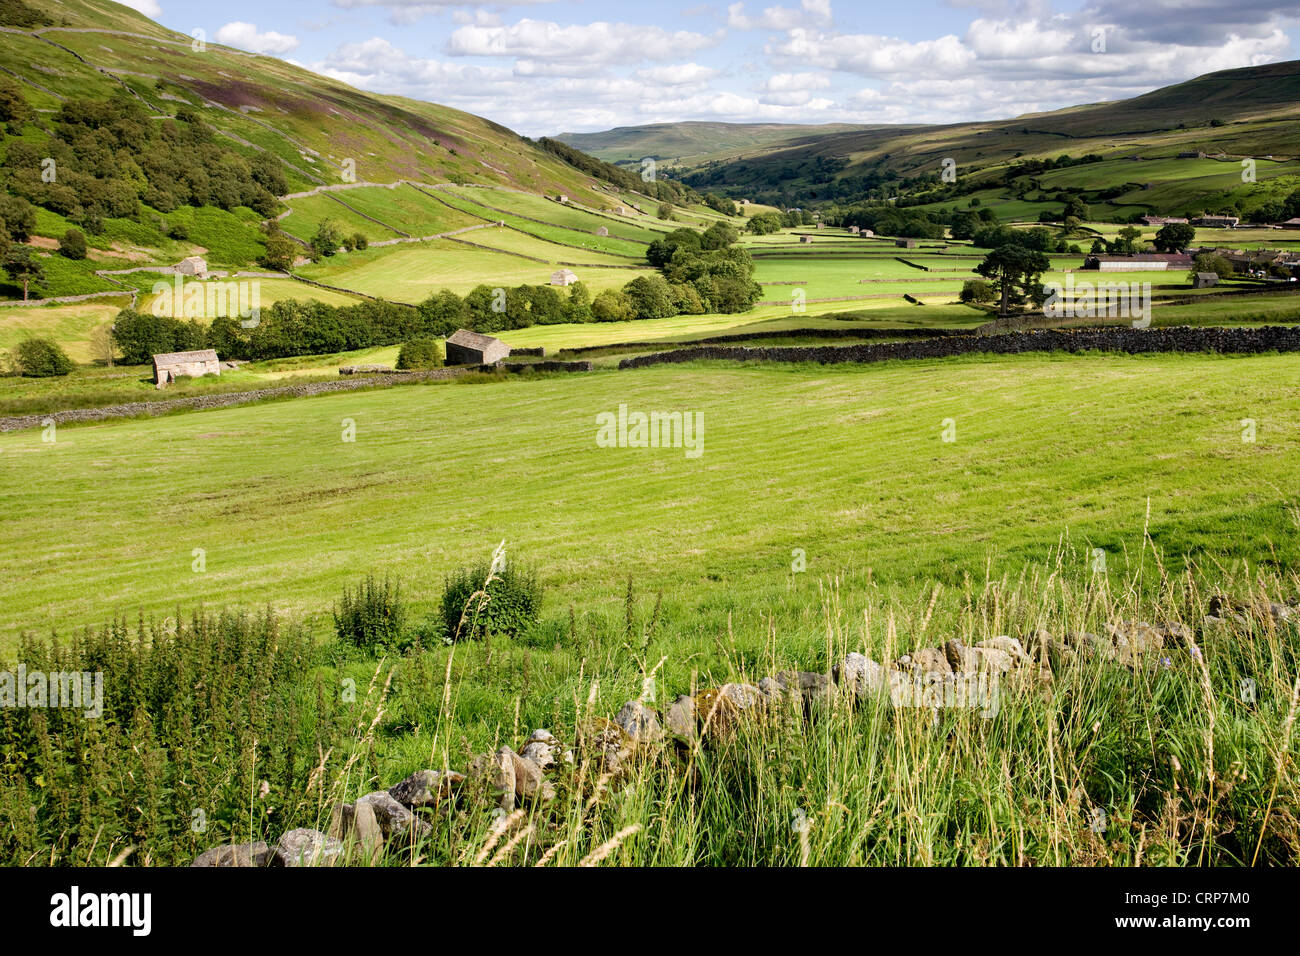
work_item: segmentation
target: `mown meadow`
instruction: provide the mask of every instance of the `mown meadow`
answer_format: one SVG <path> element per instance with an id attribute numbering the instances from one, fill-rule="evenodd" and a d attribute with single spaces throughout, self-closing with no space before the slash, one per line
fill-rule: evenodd
<path id="1" fill-rule="evenodd" d="M 1290 864 L 1297 858 L 1300 805 L 1291 764 L 1298 641 L 1295 625 L 1252 617 L 1210 629 L 1200 626 L 1212 593 L 1296 602 L 1300 512 L 1293 464 L 1300 439 L 1300 376 L 1291 357 L 1038 355 L 844 367 L 698 365 L 420 385 L 139 420 L 0 435 L 7 545 L 1 560 L 4 658 L 43 667 L 105 671 L 105 718 L 36 711 L 6 712 L 3 856 L 7 861 L 185 863 L 210 846 L 328 824 L 331 807 L 428 767 L 466 770 L 471 758 L 545 727 L 563 739 L 651 687 L 659 707 L 679 694 L 794 667 L 824 673 L 850 650 L 884 661 L 948 639 L 1101 629 L 1116 619 L 1182 620 L 1196 627 L 1197 654 L 1177 650 L 1133 670 L 1097 659 L 1058 673 L 1051 686 L 1007 684 L 997 714 L 836 703 L 809 716 L 774 712 L 703 748 L 666 747 L 601 786 L 581 756 L 549 805 L 524 808 L 504 830 L 473 791 L 427 815 L 435 829 L 417 848 L 390 846 L 385 862 L 604 864 Z M 446 575 L 485 559 L 502 540 L 509 559 L 535 568 L 547 592 L 539 622 L 516 635 L 446 645 L 435 623 Z M 341 592 L 369 572 L 400 582 L 409 628 L 400 646 L 363 650 L 336 641 L 331 615 Z M 703 450 L 597 447 L 596 415 L 619 408 L 702 413 Z"/>

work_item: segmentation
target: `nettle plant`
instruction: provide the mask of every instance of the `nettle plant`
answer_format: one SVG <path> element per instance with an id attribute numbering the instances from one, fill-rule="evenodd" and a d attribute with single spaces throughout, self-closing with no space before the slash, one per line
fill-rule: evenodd
<path id="1" fill-rule="evenodd" d="M 540 615 L 543 590 L 534 569 L 514 562 L 507 563 L 499 550 L 491 562 L 484 561 L 474 566 L 460 569 L 447 577 L 442 603 L 442 616 L 448 642 L 498 635 L 516 637 L 536 624 Z"/>

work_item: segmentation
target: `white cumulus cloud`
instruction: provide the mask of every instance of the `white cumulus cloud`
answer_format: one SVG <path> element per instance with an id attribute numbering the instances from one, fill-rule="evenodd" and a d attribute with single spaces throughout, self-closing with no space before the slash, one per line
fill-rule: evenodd
<path id="1" fill-rule="evenodd" d="M 216 41 L 223 44 L 256 53 L 271 54 L 283 54 L 298 48 L 299 42 L 297 37 L 272 31 L 259 32 L 254 24 L 241 21 L 232 21 L 219 28 L 215 35 Z"/>

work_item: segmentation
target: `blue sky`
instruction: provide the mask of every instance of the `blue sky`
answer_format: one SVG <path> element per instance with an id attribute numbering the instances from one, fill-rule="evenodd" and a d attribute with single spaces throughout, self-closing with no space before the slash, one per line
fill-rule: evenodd
<path id="1" fill-rule="evenodd" d="M 209 40 L 280 57 L 368 90 L 405 95 L 468 109 L 531 136 L 682 120 L 808 123 L 925 123 L 997 118 L 1132 95 L 1215 70 L 1299 58 L 1300 3 L 1259 0 L 1091 0 L 1087 2 L 923 0 L 852 4 L 840 0 L 608 3 L 531 0 L 482 5 L 435 0 L 224 0 L 131 0 L 128 4 L 181 33 L 203 28 Z"/>

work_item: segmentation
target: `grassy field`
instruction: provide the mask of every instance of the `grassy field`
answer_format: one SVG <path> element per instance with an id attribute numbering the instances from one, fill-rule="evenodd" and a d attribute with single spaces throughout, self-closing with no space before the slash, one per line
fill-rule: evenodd
<path id="1" fill-rule="evenodd" d="M 501 222 L 550 242 L 564 244 L 584 251 L 588 250 L 624 256 L 636 260 L 644 259 L 646 244 L 619 237 L 612 227 L 608 236 L 596 236 L 595 231 L 603 226 L 613 227 L 617 224 L 603 218 L 552 203 L 556 210 L 541 210 L 553 216 L 558 214 L 567 219 L 581 218 L 585 224 L 578 228 L 554 225 L 550 219 L 540 221 L 503 210 L 512 207 L 516 194 L 499 191 L 478 190 L 464 195 L 446 195 L 446 200 L 457 208 L 485 219 Z M 541 197 L 528 197 L 546 203 Z"/>
<path id="2" fill-rule="evenodd" d="M 76 646 L 106 669 L 106 722 L 60 719 L 52 736 L 5 712 L 21 773 L 0 780 L 0 801 L 18 825 L 0 833 L 5 862 L 104 863 L 133 846 L 132 864 L 182 864 L 225 840 L 272 839 L 292 826 L 328 827 L 329 808 L 428 767 L 467 768 L 472 757 L 550 727 L 563 741 L 640 694 L 662 708 L 677 694 L 797 667 L 823 673 L 852 649 L 882 661 L 950 638 L 1090 630 L 1123 618 L 1198 620 L 1211 587 L 1295 599 L 1300 582 L 1286 572 L 1300 556 L 1300 492 L 1292 462 L 1300 445 L 1300 376 L 1289 356 L 1030 356 L 848 367 L 694 365 L 565 377 L 432 384 L 141 420 L 0 435 L 0 492 L 8 545 L 0 554 L 0 658 L 12 656 L 20 630 L 61 636 L 121 614 L 118 629 Z M 1294 864 L 1300 844 L 1290 826 L 1300 800 L 1286 761 L 1297 645 L 1294 629 L 1231 625 L 1199 634 L 1196 657 L 1180 649 L 1134 670 L 1094 660 L 1057 673 L 1051 687 L 1001 683 L 996 712 L 834 703 L 805 723 L 801 711 L 777 710 L 695 749 L 652 749 L 612 788 L 593 787 L 590 765 L 557 775 L 558 799 L 509 819 L 528 839 L 500 847 L 475 789 L 438 814 L 419 858 L 426 864 L 580 862 L 601 847 L 609 865 L 1089 865 Z M 521 636 L 372 656 L 331 640 L 330 603 L 363 573 L 399 575 L 416 628 L 425 628 L 447 572 L 485 556 L 504 539 L 510 561 L 533 563 L 549 590 L 541 622 Z M 702 413 L 702 451 L 597 447 L 595 415 L 619 406 Z M 208 610 L 271 607 L 279 622 L 189 617 L 200 603 Z M 50 671 L 54 661 L 29 643 L 22 660 Z M 133 647 L 127 637 L 137 612 L 154 618 Z M 98 729 L 96 762 L 73 759 Z M 190 807 L 209 812 L 205 833 L 190 830 Z M 1257 422 L 1256 441 L 1243 441 L 1242 418 Z M 353 682 L 356 700 L 330 691 Z M 384 862 L 409 861 L 393 844 Z M 1258 698 L 1238 695 L 1247 677 Z"/>
<path id="3" fill-rule="evenodd" d="M 303 276 L 337 286 L 401 302 L 417 303 L 432 293 L 444 288 L 464 295 L 480 284 L 507 287 L 523 284 L 549 284 L 552 267 L 548 264 L 530 262 L 515 256 L 471 247 L 449 240 L 435 240 L 345 254 L 297 270 Z M 575 270 L 594 293 L 603 289 L 620 287 L 642 272 L 636 270 L 610 268 L 586 271 Z M 575 250 L 575 260 L 584 254 Z"/>
<path id="4" fill-rule="evenodd" d="M 10 642 L 18 631 L 94 623 L 119 612 L 173 613 L 178 604 L 271 604 L 294 615 L 317 614 L 344 582 L 365 569 L 400 573 L 420 596 L 432 594 L 445 571 L 506 539 L 581 607 L 616 601 L 627 574 L 679 601 L 745 604 L 741 594 L 785 589 L 790 549 L 805 548 L 818 574 L 868 566 L 883 580 L 941 579 L 1042 560 L 1064 535 L 1120 553 L 1139 549 L 1149 500 L 1151 538 L 1176 561 L 1189 554 L 1206 563 L 1244 560 L 1291 565 L 1297 554 L 1295 455 L 1300 443 L 1300 374 L 1290 357 L 1027 357 L 1011 359 L 903 363 L 862 368 L 663 368 L 571 378 L 417 386 L 164 418 L 61 429 L 53 445 L 35 431 L 0 436 L 8 548 L 0 558 L 0 630 Z M 594 416 L 620 405 L 700 411 L 707 421 L 704 455 L 597 448 Z M 1258 421 L 1259 441 L 1241 442 L 1242 418 Z M 942 420 L 957 421 L 957 442 L 941 442 Z M 195 547 L 208 554 L 205 573 L 190 571 Z M 340 441 L 343 419 L 356 421 L 356 442 Z M 460 441 L 448 442 L 445 422 L 454 420 Z M 170 530 L 162 542 L 149 529 L 161 522 Z"/>
<path id="5" fill-rule="evenodd" d="M 70 304 L 39 307 L 8 307 L 0 310 L 0 349 L 11 350 L 20 342 L 32 336 L 49 337 L 58 342 L 75 362 L 86 363 L 103 358 L 103 348 L 99 345 L 117 313 L 129 304 L 129 296 L 115 297 Z"/>

